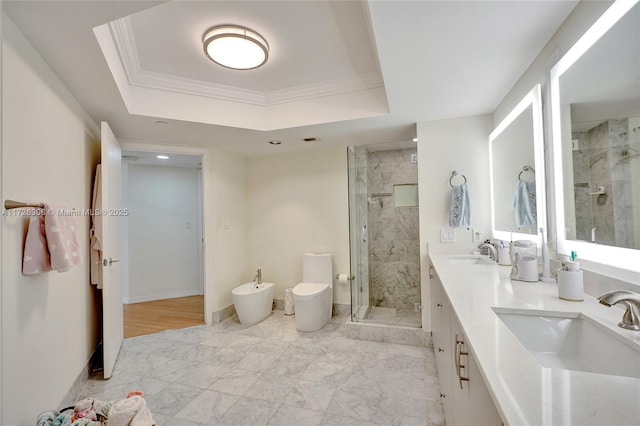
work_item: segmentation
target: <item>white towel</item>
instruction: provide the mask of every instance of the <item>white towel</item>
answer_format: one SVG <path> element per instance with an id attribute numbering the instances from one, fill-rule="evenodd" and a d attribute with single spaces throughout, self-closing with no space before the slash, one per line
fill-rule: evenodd
<path id="1" fill-rule="evenodd" d="M 135 395 L 116 402 L 109 411 L 108 418 L 108 426 L 155 426 L 151 413 L 147 407 L 145 399 L 139 395 Z"/>
<path id="2" fill-rule="evenodd" d="M 102 289 L 102 248 L 101 244 L 102 236 L 102 215 L 97 215 L 94 213 L 102 207 L 101 202 L 102 198 L 101 191 L 101 165 L 97 164 L 93 189 L 92 210 L 94 214 L 91 217 L 90 241 L 91 269 L 91 283 L 97 286 L 98 289 Z"/>
<path id="3" fill-rule="evenodd" d="M 537 220 L 536 197 L 536 189 L 535 182 L 533 182 L 518 180 L 514 194 L 512 206 L 515 214 L 515 223 L 518 228 L 529 227 L 536 227 Z"/>
<path id="4" fill-rule="evenodd" d="M 451 190 L 451 198 L 450 209 L 449 226 L 453 228 L 461 227 L 465 227 L 467 228 L 471 226 L 470 218 L 471 216 L 471 207 L 469 191 L 466 183 L 457 186 L 453 186 Z"/>

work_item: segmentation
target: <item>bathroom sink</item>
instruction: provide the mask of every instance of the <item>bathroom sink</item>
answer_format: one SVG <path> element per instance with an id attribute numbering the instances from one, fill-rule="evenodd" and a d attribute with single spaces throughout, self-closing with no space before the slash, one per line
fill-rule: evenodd
<path id="1" fill-rule="evenodd" d="M 516 311 L 497 308 L 492 308 L 497 316 L 510 330 L 543 367 L 640 378 L 640 347 L 632 342 L 625 342 L 624 338 L 588 317 L 578 313 L 560 313 L 540 311 Z"/>
<path id="2" fill-rule="evenodd" d="M 474 255 L 456 255 L 448 257 L 449 263 L 454 264 L 496 264 L 496 262 L 491 260 L 488 256 Z"/>

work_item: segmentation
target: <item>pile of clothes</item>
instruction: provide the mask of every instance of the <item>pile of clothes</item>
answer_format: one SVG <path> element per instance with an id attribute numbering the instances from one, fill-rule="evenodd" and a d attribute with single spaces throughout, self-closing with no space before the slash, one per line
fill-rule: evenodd
<path id="1" fill-rule="evenodd" d="M 47 411 L 40 414 L 37 419 L 36 426 L 155 426 L 151 413 L 147 407 L 143 392 L 139 391 L 129 392 L 126 399 L 106 402 L 88 398 L 77 402 L 75 406 L 66 408 L 60 411 Z"/>

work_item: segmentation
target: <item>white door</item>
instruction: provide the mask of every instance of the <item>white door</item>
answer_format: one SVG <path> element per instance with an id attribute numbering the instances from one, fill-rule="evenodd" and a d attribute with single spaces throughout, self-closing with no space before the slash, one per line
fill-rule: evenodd
<path id="1" fill-rule="evenodd" d="M 123 339 L 122 267 L 119 262 L 121 258 L 121 177 L 121 148 L 109 126 L 106 122 L 101 122 L 101 162 L 102 176 L 101 183 L 102 201 L 101 205 L 102 227 L 102 254 L 103 258 L 102 279 L 103 287 L 102 291 L 103 307 L 103 345 L 104 379 L 111 377 Z"/>

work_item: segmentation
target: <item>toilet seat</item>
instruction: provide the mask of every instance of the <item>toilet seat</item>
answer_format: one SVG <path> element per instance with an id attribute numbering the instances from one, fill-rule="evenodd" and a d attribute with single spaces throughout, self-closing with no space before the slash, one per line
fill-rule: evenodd
<path id="1" fill-rule="evenodd" d="M 298 283 L 293 289 L 293 295 L 298 298 L 302 300 L 308 300 L 322 295 L 330 291 L 330 284 L 310 283 Z"/>

